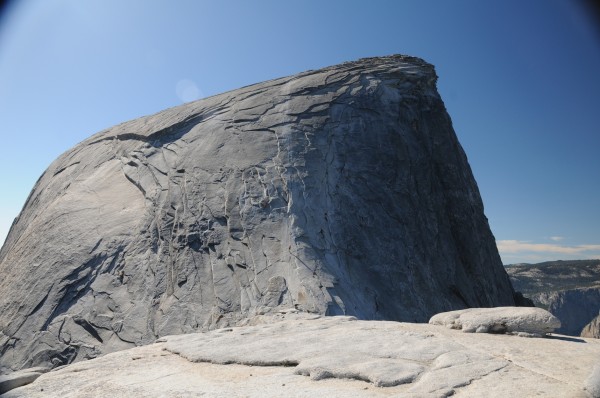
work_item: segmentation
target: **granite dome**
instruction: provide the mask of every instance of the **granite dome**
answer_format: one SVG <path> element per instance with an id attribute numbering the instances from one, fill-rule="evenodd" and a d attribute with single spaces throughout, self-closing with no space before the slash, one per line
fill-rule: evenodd
<path id="1" fill-rule="evenodd" d="M 245 87 L 118 125 L 84 140 L 52 163 L 36 184 L 0 252 L 0 366 L 13 369 L 48 364 L 58 365 L 153 341 L 158 337 L 230 325 L 251 316 L 289 308 L 305 312 L 414 322 L 425 321 L 435 313 L 469 307 L 514 305 L 512 286 L 502 266 L 473 175 L 436 87 L 435 68 L 418 58 L 400 55 L 360 60 Z"/>

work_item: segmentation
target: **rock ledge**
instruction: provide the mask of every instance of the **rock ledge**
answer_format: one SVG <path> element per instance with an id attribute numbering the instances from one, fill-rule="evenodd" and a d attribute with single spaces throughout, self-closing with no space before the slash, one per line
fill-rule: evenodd
<path id="1" fill-rule="evenodd" d="M 362 321 L 349 317 L 325 317 L 289 313 L 281 316 L 279 321 L 263 317 L 252 326 L 225 328 L 203 333 L 165 337 L 155 344 L 114 353 L 93 360 L 77 363 L 40 376 L 34 383 L 8 392 L 3 398 L 56 396 L 86 398 L 100 396 L 122 397 L 137 396 L 188 397 L 204 394 L 213 397 L 245 396 L 250 397 L 277 397 L 291 394 L 296 397 L 330 396 L 335 397 L 381 397 L 398 396 L 414 398 L 469 397 L 487 396 L 513 398 L 517 396 L 578 397 L 594 397 L 599 387 L 598 368 L 591 372 L 600 357 L 600 342 L 593 339 L 576 341 L 559 336 L 543 339 L 526 339 L 505 335 L 463 333 L 440 326 L 379 321 Z"/>

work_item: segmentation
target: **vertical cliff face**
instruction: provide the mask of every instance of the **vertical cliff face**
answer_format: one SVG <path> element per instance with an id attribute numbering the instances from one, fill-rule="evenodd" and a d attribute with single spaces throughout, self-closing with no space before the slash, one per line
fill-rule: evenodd
<path id="1" fill-rule="evenodd" d="M 151 341 L 158 336 L 228 325 L 253 315 L 289 308 L 324 314 L 349 314 L 365 319 L 425 321 L 434 313 L 467 307 L 513 305 L 512 289 L 497 252 L 474 179 L 436 88 L 434 67 L 414 57 L 393 56 L 365 59 L 246 87 L 122 124 L 92 136 L 58 158 L 39 179 L 0 252 L 0 366 L 15 368 L 51 363 L 60 364 Z"/>
<path id="2" fill-rule="evenodd" d="M 572 289 L 548 294 L 548 310 L 554 315 L 561 320 L 562 327 L 556 331 L 558 333 L 576 336 L 580 335 L 586 327 L 591 330 L 592 325 L 594 318 L 600 314 L 600 287 L 590 288 L 586 288 Z"/>

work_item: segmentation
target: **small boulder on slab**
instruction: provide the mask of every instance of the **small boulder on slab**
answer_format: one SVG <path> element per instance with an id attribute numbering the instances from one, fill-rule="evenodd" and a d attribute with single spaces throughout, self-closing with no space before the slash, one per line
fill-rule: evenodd
<path id="1" fill-rule="evenodd" d="M 543 309 L 534 307 L 497 307 L 493 308 L 472 308 L 441 313 L 435 315 L 429 320 L 429 324 L 438 325 L 442 325 L 452 329 L 458 329 L 470 333 L 501 333 L 514 334 L 527 337 L 541 337 L 553 331 L 561 326 L 559 319 L 554 316 L 549 312 Z"/>

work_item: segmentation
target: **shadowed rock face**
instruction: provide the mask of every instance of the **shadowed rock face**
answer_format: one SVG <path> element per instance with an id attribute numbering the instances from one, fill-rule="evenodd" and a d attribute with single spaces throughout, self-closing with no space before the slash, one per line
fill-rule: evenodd
<path id="1" fill-rule="evenodd" d="M 59 157 L 39 179 L 0 252 L 0 367 L 13 368 L 65 363 L 153 341 L 160 336 L 229 325 L 253 315 L 290 308 L 323 314 L 348 314 L 364 319 L 423 321 L 438 312 L 474 306 L 513 305 L 512 288 L 498 255 L 473 176 L 436 88 L 434 67 L 414 57 L 393 56 L 361 60 L 246 87 L 115 126 L 91 137 Z"/>
<path id="2" fill-rule="evenodd" d="M 600 287 L 595 288 L 585 288 L 568 290 L 559 292 L 555 292 L 548 294 L 548 310 L 559 319 L 563 325 L 557 332 L 563 334 L 575 336 L 579 336 L 583 330 L 600 312 Z"/>

